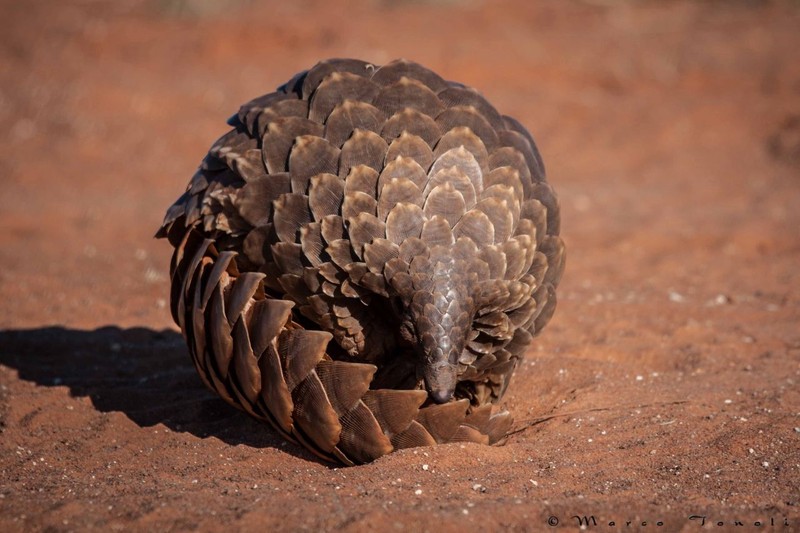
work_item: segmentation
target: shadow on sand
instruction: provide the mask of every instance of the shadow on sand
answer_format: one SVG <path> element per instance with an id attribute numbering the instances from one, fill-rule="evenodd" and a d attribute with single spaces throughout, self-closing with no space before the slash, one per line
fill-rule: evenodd
<path id="1" fill-rule="evenodd" d="M 200 438 L 215 437 L 229 444 L 280 448 L 299 457 L 315 460 L 314 456 L 298 446 L 286 444 L 274 430 L 229 406 L 204 387 L 190 359 L 182 335 L 170 330 L 157 331 L 145 328 L 121 329 L 117 327 L 105 327 L 90 331 L 67 329 L 60 326 L 35 329 L 0 331 L 0 363 L 18 371 L 20 378 L 44 386 L 67 386 L 73 396 L 85 396 L 90 398 L 95 408 L 102 412 L 120 411 L 141 427 L 163 424 L 175 432 L 187 432 Z"/>

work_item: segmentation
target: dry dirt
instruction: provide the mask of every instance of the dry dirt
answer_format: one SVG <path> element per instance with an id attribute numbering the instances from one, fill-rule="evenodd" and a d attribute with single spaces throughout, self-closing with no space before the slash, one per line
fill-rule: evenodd
<path id="1" fill-rule="evenodd" d="M 0 326 L 0 531 L 130 530 L 403 530 L 407 531 L 526 530 L 577 529 L 576 516 L 596 517 L 589 530 L 695 531 L 703 527 L 717 531 L 800 531 L 800 3 L 751 1 L 444 1 L 264 2 L 181 0 L 0 1 Z M 330 468 L 224 404 L 201 386 L 167 309 L 169 245 L 151 238 L 161 218 L 239 103 L 272 89 L 320 58 L 353 55 L 379 64 L 401 55 L 478 88 L 504 112 L 518 117 L 534 132 L 561 200 L 568 261 L 556 317 L 532 347 L 504 401 L 519 428 L 502 447 L 451 446 L 403 451 L 356 468 Z"/>

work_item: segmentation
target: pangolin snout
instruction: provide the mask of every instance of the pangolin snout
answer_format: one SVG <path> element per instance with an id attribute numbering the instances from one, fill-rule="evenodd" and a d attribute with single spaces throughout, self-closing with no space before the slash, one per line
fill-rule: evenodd
<path id="1" fill-rule="evenodd" d="M 440 361 L 426 366 L 424 370 L 424 378 L 426 387 L 431 398 L 437 403 L 446 403 L 452 399 L 455 389 L 457 381 L 457 372 L 456 365 L 445 361 Z"/>

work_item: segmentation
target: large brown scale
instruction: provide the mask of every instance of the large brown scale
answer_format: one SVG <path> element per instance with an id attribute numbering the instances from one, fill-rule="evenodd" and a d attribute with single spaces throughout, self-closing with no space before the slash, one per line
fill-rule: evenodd
<path id="1" fill-rule="evenodd" d="M 514 119 L 501 115 L 476 90 L 446 80 L 417 64 L 399 59 L 381 67 L 357 60 L 337 59 L 320 62 L 275 91 L 245 104 L 229 122 L 233 128 L 213 145 L 185 192 L 169 210 L 158 236 L 167 237 L 175 249 L 171 265 L 171 308 L 202 380 L 226 401 L 273 426 L 289 440 L 299 442 L 323 458 L 348 464 L 368 462 L 395 449 L 459 441 L 495 443 L 512 427 L 508 412 L 496 413 L 491 405 L 503 396 L 516 365 L 532 339 L 552 317 L 556 302 L 555 291 L 564 267 L 564 246 L 559 236 L 559 207 L 531 135 Z"/>

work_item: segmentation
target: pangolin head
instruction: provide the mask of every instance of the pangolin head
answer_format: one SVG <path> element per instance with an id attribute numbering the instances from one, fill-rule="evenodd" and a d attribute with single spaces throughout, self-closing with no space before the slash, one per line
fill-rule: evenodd
<path id="1" fill-rule="evenodd" d="M 409 272 L 413 281 L 413 291 L 404 299 L 408 301 L 406 313 L 414 333 L 417 361 L 417 375 L 423 378 L 425 386 L 432 400 L 438 403 L 446 403 L 452 399 L 458 382 L 458 362 L 473 333 L 472 325 L 477 303 L 476 293 L 481 285 L 477 275 L 482 270 L 478 264 L 476 250 L 466 238 L 456 243 L 446 243 L 434 244 L 410 263 Z"/>

